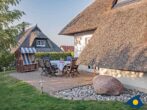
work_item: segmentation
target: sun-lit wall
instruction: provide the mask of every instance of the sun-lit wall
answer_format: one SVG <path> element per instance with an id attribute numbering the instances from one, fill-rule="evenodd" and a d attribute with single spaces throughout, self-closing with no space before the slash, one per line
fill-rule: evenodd
<path id="1" fill-rule="evenodd" d="M 125 71 L 113 69 L 104 68 L 100 68 L 98 71 L 99 75 L 107 75 L 112 76 L 118 78 L 122 77 L 133 78 L 140 78 L 144 76 L 144 73 L 142 72 L 129 71 Z"/>
<path id="2" fill-rule="evenodd" d="M 74 55 L 75 57 L 79 57 L 79 56 L 85 47 L 89 42 L 89 41 L 91 38 L 94 32 L 93 31 L 89 31 L 89 32 L 78 33 L 74 35 Z"/>

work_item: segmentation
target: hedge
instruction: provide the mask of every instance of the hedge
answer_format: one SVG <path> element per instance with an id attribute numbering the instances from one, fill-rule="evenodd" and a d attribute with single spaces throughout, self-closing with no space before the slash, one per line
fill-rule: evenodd
<path id="1" fill-rule="evenodd" d="M 67 56 L 69 56 L 73 57 L 73 53 L 69 53 L 68 51 L 68 53 L 58 52 L 39 52 L 35 54 L 36 58 L 39 59 L 43 57 L 48 57 L 52 59 L 50 60 L 60 60 L 61 59 L 66 60 Z"/>

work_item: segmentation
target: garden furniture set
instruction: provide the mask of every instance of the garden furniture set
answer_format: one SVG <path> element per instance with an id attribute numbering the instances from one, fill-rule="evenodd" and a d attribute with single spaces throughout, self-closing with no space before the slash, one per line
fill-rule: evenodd
<path id="1" fill-rule="evenodd" d="M 76 60 L 78 59 L 73 59 L 70 61 L 64 61 L 52 60 L 52 62 L 49 58 L 47 59 L 48 58 L 45 59 L 43 58 L 39 60 L 39 66 L 40 66 L 42 70 L 41 74 L 44 75 L 49 76 L 47 75 L 53 76 L 57 76 L 56 73 L 62 72 L 62 76 L 72 77 L 77 76 L 78 76 L 79 72 L 78 71 L 78 65 L 76 65 Z"/>

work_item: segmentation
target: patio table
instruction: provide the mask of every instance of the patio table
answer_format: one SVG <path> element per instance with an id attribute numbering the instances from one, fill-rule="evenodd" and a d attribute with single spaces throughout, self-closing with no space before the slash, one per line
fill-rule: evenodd
<path id="1" fill-rule="evenodd" d="M 56 60 L 51 60 L 51 64 L 56 64 L 60 71 L 62 71 L 65 65 L 72 63 L 70 62 L 72 61 L 68 61 Z"/>

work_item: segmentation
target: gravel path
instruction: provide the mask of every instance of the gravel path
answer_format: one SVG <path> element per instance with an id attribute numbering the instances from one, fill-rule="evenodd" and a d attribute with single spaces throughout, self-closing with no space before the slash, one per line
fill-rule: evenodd
<path id="1" fill-rule="evenodd" d="M 61 91 L 55 93 L 55 96 L 58 97 L 65 99 L 74 100 L 91 100 L 106 101 L 117 101 L 126 102 L 131 98 L 134 96 L 139 95 L 141 95 L 141 98 L 144 103 L 147 103 L 147 94 L 146 94 L 142 92 L 140 92 L 136 90 L 125 89 L 123 93 L 119 96 L 114 96 L 98 95 L 96 94 L 92 86 L 90 85 L 85 85 L 87 86 L 82 86 L 74 88 Z"/>

